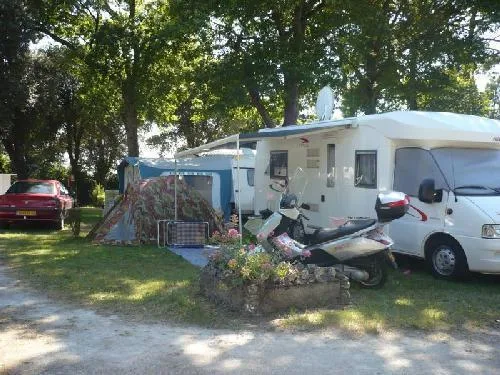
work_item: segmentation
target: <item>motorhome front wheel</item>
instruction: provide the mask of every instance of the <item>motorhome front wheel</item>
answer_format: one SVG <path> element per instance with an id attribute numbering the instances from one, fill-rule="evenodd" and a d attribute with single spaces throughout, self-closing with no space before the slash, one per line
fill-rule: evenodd
<path id="1" fill-rule="evenodd" d="M 444 240 L 436 244 L 432 247 L 427 260 L 430 266 L 432 272 L 435 277 L 443 279 L 455 279 L 460 278 L 466 275 L 468 271 L 467 261 L 464 252 L 460 245 L 453 242 Z"/>

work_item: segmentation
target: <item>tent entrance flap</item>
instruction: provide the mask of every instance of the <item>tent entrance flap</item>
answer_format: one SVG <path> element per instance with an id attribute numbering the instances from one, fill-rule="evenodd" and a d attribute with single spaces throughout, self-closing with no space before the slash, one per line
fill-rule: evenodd
<path id="1" fill-rule="evenodd" d="M 217 147 L 219 147 L 232 142 L 236 144 L 237 153 L 236 154 L 236 161 L 237 175 L 236 180 L 234 183 L 237 187 L 236 192 L 237 193 L 235 198 L 238 209 L 238 215 L 239 231 L 241 235 L 242 231 L 242 218 L 241 214 L 240 193 L 240 157 L 241 153 L 240 146 L 240 138 L 239 134 L 236 134 L 192 149 L 186 150 L 175 154 L 174 157 L 176 161 L 180 158 L 192 157 L 208 151 Z M 232 190 L 233 183 L 232 177 L 230 172 L 231 183 L 230 185 Z M 177 205 L 177 198 L 175 201 L 175 205 Z M 240 242 L 242 243 L 242 239 L 240 235 Z M 222 194 L 222 188 L 221 191 Z"/>

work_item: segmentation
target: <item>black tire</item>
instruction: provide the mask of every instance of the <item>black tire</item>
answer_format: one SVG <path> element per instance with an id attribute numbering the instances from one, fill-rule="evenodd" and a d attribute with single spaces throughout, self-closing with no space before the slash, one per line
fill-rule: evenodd
<path id="1" fill-rule="evenodd" d="M 455 240 L 443 238 L 430 244 L 429 248 L 426 252 L 426 261 L 433 276 L 439 279 L 450 280 L 457 280 L 465 278 L 469 272 L 467 260 L 464 252 L 461 246 Z"/>
<path id="2" fill-rule="evenodd" d="M 290 233 L 289 233 L 291 238 L 303 244 L 305 243 L 306 234 L 302 223 L 300 219 L 300 217 L 298 220 L 293 223 L 290 229 Z"/>
<path id="3" fill-rule="evenodd" d="M 372 263 L 358 267 L 369 273 L 369 279 L 364 281 L 359 281 L 360 285 L 364 288 L 370 288 L 374 289 L 382 287 L 385 283 L 387 279 L 387 267 L 384 262 L 378 260 Z"/>

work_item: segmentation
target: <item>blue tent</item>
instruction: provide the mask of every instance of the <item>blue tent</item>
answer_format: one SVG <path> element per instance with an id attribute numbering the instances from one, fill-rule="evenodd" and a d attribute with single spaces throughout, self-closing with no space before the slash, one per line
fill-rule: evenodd
<path id="1" fill-rule="evenodd" d="M 230 218 L 233 199 L 232 160 L 232 156 L 224 155 L 211 155 L 197 158 L 182 159 L 177 161 L 177 171 L 181 174 L 213 174 L 218 175 L 220 182 L 218 201 L 220 202 L 220 207 L 224 214 L 224 218 L 227 222 Z M 175 173 L 175 161 L 172 159 L 162 159 L 164 158 L 153 159 L 134 157 L 125 157 L 118 166 L 119 188 L 121 194 L 125 189 L 125 176 L 127 167 L 132 166 L 138 174 L 138 179 L 147 179 Z"/>

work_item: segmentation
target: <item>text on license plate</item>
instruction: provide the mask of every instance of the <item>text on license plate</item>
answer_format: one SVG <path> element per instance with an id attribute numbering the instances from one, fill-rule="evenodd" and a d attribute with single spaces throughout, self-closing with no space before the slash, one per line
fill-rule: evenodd
<path id="1" fill-rule="evenodd" d="M 32 210 L 19 210 L 21 211 L 16 211 L 16 215 L 25 216 L 36 216 L 36 211 Z"/>

